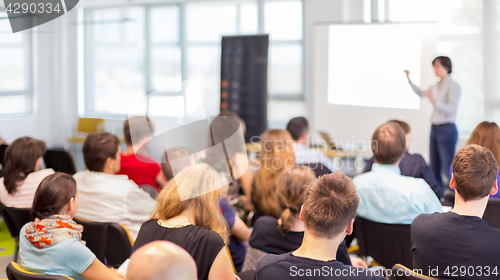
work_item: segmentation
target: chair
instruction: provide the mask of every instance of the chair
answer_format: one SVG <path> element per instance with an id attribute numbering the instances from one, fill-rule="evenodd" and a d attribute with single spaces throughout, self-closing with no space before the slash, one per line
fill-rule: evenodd
<path id="1" fill-rule="evenodd" d="M 18 264 L 14 262 L 12 262 L 7 266 L 6 271 L 6 273 L 9 280 L 64 280 L 69 280 L 67 279 L 73 280 L 73 278 L 65 276 L 47 275 L 42 275 L 31 272 L 25 270 Z"/>
<path id="2" fill-rule="evenodd" d="M 419 274 L 408 268 L 400 264 L 396 264 L 392 267 L 391 272 L 391 274 L 388 279 L 391 280 L 423 280 L 436 279 L 438 278 L 434 278 L 420 274 Z"/>
<path id="3" fill-rule="evenodd" d="M 68 142 L 73 143 L 79 143 L 77 144 L 83 143 L 85 139 L 87 134 L 94 132 L 104 132 L 105 120 L 101 118 L 79 118 L 78 123 L 76 131 L 76 135 L 73 136 L 68 139 Z"/>
<path id="4" fill-rule="evenodd" d="M 240 272 L 236 274 L 242 280 L 254 280 L 255 276 L 255 270 L 248 270 L 246 271 Z"/>
<path id="5" fill-rule="evenodd" d="M 389 268 L 393 266 L 397 263 L 401 263 L 408 267 L 413 268 L 411 250 L 411 242 L 410 229 L 411 225 L 393 224 L 386 224 L 374 222 L 357 216 L 354 226 L 359 245 L 359 256 L 372 256 L 376 262 L 385 267 Z"/>
<path id="6" fill-rule="evenodd" d="M 270 254 L 258 249 L 254 248 L 248 245 L 247 246 L 247 251 L 245 256 L 245 260 L 242 268 L 241 271 L 242 272 L 250 270 L 255 270 L 257 263 L 260 258 L 260 257 Z"/>
<path id="7" fill-rule="evenodd" d="M 57 172 L 62 172 L 66 173 L 70 175 L 74 175 L 76 173 L 75 162 L 73 157 L 71 153 L 63 149 L 51 149 L 46 151 L 45 155 L 43 156 L 45 164 L 47 168 L 51 168 Z"/>
<path id="8" fill-rule="evenodd" d="M 84 228 L 82 238 L 86 243 L 87 247 L 93 252 L 100 261 L 104 263 L 105 258 L 109 267 L 118 267 L 128 258 L 129 258 L 132 252 L 133 241 L 131 239 L 127 229 L 123 225 L 114 223 L 106 223 L 85 221 L 74 218 L 75 222 L 82 225 Z"/>
<path id="9" fill-rule="evenodd" d="M 500 198 L 490 198 L 487 205 L 483 218 L 489 226 L 498 229 L 500 229 L 500 214 L 499 216 L 500 210 Z"/>
<path id="10" fill-rule="evenodd" d="M 312 169 L 315 173 L 316 177 L 319 177 L 327 174 L 331 174 L 332 173 L 330 169 L 329 169 L 321 163 L 317 162 L 318 163 L 310 163 L 300 164 L 308 167 Z"/>
<path id="11" fill-rule="evenodd" d="M 14 261 L 17 261 L 18 254 L 19 248 L 19 233 L 22 227 L 29 222 L 32 221 L 29 208 L 21 208 L 7 207 L 0 203 L 0 207 L 1 213 L 12 237 L 14 238 L 16 244 L 15 247 L 14 257 Z"/>
<path id="12" fill-rule="evenodd" d="M 9 146 L 4 144 L 3 144 L 1 145 L 0 146 L 0 177 L 3 177 L 5 163 L 4 165 L 4 157 L 6 149 Z"/>

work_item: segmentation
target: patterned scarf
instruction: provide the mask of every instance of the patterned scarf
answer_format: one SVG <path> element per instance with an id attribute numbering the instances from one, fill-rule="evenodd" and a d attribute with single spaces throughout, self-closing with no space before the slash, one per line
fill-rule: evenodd
<path id="1" fill-rule="evenodd" d="M 77 239 L 85 245 L 86 243 L 81 239 L 83 230 L 83 226 L 76 223 L 67 215 L 53 215 L 41 220 L 40 221 L 37 217 L 34 222 L 30 222 L 27 227 L 24 234 L 33 245 L 40 249 L 46 248 L 68 239 Z"/>

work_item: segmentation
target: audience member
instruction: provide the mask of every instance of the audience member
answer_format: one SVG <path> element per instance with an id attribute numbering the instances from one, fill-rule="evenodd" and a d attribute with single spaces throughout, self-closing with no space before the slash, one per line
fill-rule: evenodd
<path id="1" fill-rule="evenodd" d="M 282 171 L 290 167 L 295 166 L 295 155 L 293 147 L 293 141 L 290 135 L 286 130 L 278 129 L 269 129 L 264 132 L 261 139 L 260 162 L 260 167 L 255 175 L 252 188 L 252 201 L 255 206 L 255 212 L 252 221 L 252 226 L 259 217 L 266 215 L 278 218 L 280 214 L 278 208 L 275 194 L 277 178 Z"/>
<path id="2" fill-rule="evenodd" d="M 164 174 L 166 179 L 167 183 L 174 178 L 174 176 L 170 162 L 169 158 L 175 159 L 176 168 L 180 171 L 186 167 L 190 166 L 195 164 L 195 160 L 194 156 L 192 156 L 190 151 L 186 148 L 180 146 L 176 146 L 166 150 L 163 157 L 163 161 L 161 165 Z"/>
<path id="3" fill-rule="evenodd" d="M 82 238 L 83 227 L 72 220 L 78 208 L 78 195 L 76 181 L 69 175 L 58 172 L 43 179 L 36 191 L 31 209 L 31 215 L 34 221 L 27 224 L 21 229 L 19 239 L 21 266 L 26 270 L 49 275 L 58 275 L 67 276 L 77 280 L 81 279 L 94 280 L 125 279 L 124 275 L 108 268 L 98 260 L 92 251 L 86 247 Z"/>
<path id="4" fill-rule="evenodd" d="M 422 269 L 427 275 L 441 279 L 493 279 L 498 277 L 500 253 L 500 230 L 489 227 L 482 218 L 490 196 L 498 192 L 497 178 L 498 172 L 498 164 L 494 156 L 488 149 L 471 143 L 458 151 L 453 160 L 453 169 L 450 187 L 456 191 L 454 208 L 449 212 L 418 216 L 411 225 L 411 234 L 413 263 L 414 269 Z"/>
<path id="5" fill-rule="evenodd" d="M 73 176 L 78 184 L 80 196 L 80 205 L 76 217 L 91 220 L 89 221 L 123 223 L 126 227 L 134 240 L 142 223 L 149 219 L 150 214 L 154 209 L 156 202 L 150 195 L 141 189 L 125 175 L 116 175 L 120 167 L 120 144 L 117 137 L 108 133 L 91 133 L 87 137 L 83 145 L 83 153 L 85 164 L 88 170 L 79 172 Z"/>
<path id="6" fill-rule="evenodd" d="M 152 193 L 155 198 L 161 187 L 167 184 L 159 163 L 154 159 L 148 156 L 148 143 L 153 134 L 154 126 L 149 117 L 139 116 L 127 118 L 124 124 L 124 134 L 127 145 L 127 149 L 121 155 L 121 162 L 120 169 L 117 174 L 127 175 L 129 179 L 135 182 L 140 187 L 145 189 L 148 193 Z M 150 192 L 153 187 L 155 192 Z"/>
<path id="7" fill-rule="evenodd" d="M 394 122 L 401 126 L 405 133 L 406 145 L 406 150 L 404 155 L 399 164 L 401 175 L 406 176 L 417 178 L 423 178 L 432 189 L 438 198 L 441 198 L 443 195 L 443 186 L 440 185 L 436 179 L 435 176 L 430 167 L 425 161 L 423 157 L 419 154 L 411 154 L 408 152 L 411 145 L 411 128 L 409 124 L 403 121 L 397 120 L 392 120 L 388 122 Z M 363 172 L 365 173 L 371 171 L 375 159 L 373 156 L 365 165 Z"/>
<path id="8" fill-rule="evenodd" d="M 276 194 L 281 215 L 279 219 L 268 216 L 264 216 L 260 218 L 255 222 L 250 240 L 249 245 L 253 247 L 272 254 L 284 254 L 295 250 L 300 247 L 304 236 L 304 223 L 300 218 L 299 214 L 304 200 L 304 193 L 307 185 L 313 181 L 316 177 L 315 173 L 308 167 L 302 165 L 290 168 L 282 172 L 278 178 Z M 345 264 L 351 265 L 351 261 L 347 252 L 347 247 L 344 240 L 340 245 L 337 251 L 336 259 Z M 356 257 L 355 261 L 357 266 L 362 263 Z"/>
<path id="9" fill-rule="evenodd" d="M 222 188 L 217 188 L 221 184 L 219 174 L 207 164 L 200 163 L 186 168 L 179 172 L 160 193 L 155 211 L 152 219 L 143 224 L 134 245 L 133 251 L 150 242 L 157 240 L 171 241 L 186 250 L 194 258 L 198 271 L 198 279 L 203 280 L 235 279 L 231 262 L 225 246 L 228 236 L 228 230 L 219 206 L 219 201 L 222 195 Z M 189 198 L 181 201 L 181 197 Z"/>
<path id="10" fill-rule="evenodd" d="M 476 126 L 466 144 L 466 145 L 475 144 L 482 146 L 490 150 L 495 157 L 497 163 L 500 162 L 500 129 L 498 125 L 494 122 L 483 121 Z M 494 195 L 491 195 L 491 197 L 500 197 L 500 192 L 498 192 Z M 450 178 L 451 178 L 453 167 L 453 165 L 450 165 Z M 497 176 L 497 180 L 500 179 L 500 168 Z"/>
<path id="11" fill-rule="evenodd" d="M 405 134 L 402 128 L 396 123 L 386 123 L 377 128 L 372 137 L 371 147 L 375 158 L 375 162 L 371 171 L 357 176 L 353 180 L 360 198 L 360 203 L 358 211 L 358 216 L 377 222 L 393 224 L 411 224 L 414 218 L 421 214 L 428 214 L 442 211 L 442 207 L 439 200 L 427 183 L 422 179 L 402 176 L 399 168 L 399 164 L 405 152 L 406 148 Z"/>
<path id="12" fill-rule="evenodd" d="M 6 148 L 4 159 L 4 174 L 0 181 L 0 202 L 8 207 L 25 208 L 31 208 L 34 195 L 37 188 L 41 181 L 47 176 L 55 172 L 51 169 L 47 169 L 39 170 L 43 157 L 46 151 L 46 146 L 44 142 L 30 137 L 22 137 L 17 139 L 10 145 Z"/>
<path id="13" fill-rule="evenodd" d="M 331 171 L 334 172 L 335 170 L 332 160 L 323 154 L 320 150 L 316 149 L 309 149 L 308 145 L 309 127 L 307 119 L 303 117 L 296 117 L 289 121 L 286 128 L 295 142 L 294 144 L 295 156 L 295 162 L 298 164 L 309 164 L 320 163 L 322 164 Z"/>
<path id="14" fill-rule="evenodd" d="M 155 241 L 141 247 L 131 256 L 127 271 L 126 280 L 197 280 L 197 271 L 196 264 L 191 256 L 182 248 L 172 242 L 164 241 Z"/>
<path id="15" fill-rule="evenodd" d="M 374 275 L 373 272 L 360 267 L 356 268 L 346 265 L 336 259 L 338 248 L 347 234 L 352 234 L 355 215 L 359 202 L 355 187 L 347 176 L 336 173 L 332 173 L 318 178 L 307 187 L 302 208 L 299 215 L 304 224 L 305 231 L 303 241 L 299 248 L 292 252 L 280 255 L 264 255 L 258 262 L 255 273 L 255 279 L 341 279 L 385 279 Z"/>

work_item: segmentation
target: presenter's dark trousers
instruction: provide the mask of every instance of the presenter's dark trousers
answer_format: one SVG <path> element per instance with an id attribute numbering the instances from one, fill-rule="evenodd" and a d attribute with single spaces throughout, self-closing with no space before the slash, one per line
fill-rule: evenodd
<path id="1" fill-rule="evenodd" d="M 444 172 L 449 181 L 450 179 L 449 169 L 453 159 L 458 138 L 458 132 L 455 123 L 445 123 L 447 124 L 436 125 L 432 125 L 430 136 L 430 166 L 437 180 L 442 187 L 444 192 L 444 186 L 442 180 L 442 173 Z"/>

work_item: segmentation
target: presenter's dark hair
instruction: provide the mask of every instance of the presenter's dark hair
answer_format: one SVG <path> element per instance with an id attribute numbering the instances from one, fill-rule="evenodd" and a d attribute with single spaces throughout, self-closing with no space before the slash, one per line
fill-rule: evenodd
<path id="1" fill-rule="evenodd" d="M 303 117 L 296 117 L 291 119 L 288 123 L 286 128 L 292 137 L 293 140 L 295 141 L 299 139 L 301 135 L 309 129 L 309 127 L 307 119 Z"/>
<path id="2" fill-rule="evenodd" d="M 118 151 L 120 144 L 119 139 L 115 135 L 108 133 L 104 133 L 96 132 L 88 135 L 84 142 L 82 150 L 85 164 L 88 170 L 96 172 L 103 172 L 106 161 L 109 157 L 116 160 L 116 154 Z"/>
<path id="3" fill-rule="evenodd" d="M 405 133 L 402 127 L 396 123 L 392 122 L 388 122 L 378 127 L 374 133 L 372 137 L 371 146 L 376 162 L 382 164 L 394 164 L 402 157 L 406 150 L 406 142 Z"/>
<path id="4" fill-rule="evenodd" d="M 52 215 L 58 214 L 60 211 L 71 199 L 76 197 L 77 191 L 76 181 L 69 175 L 61 172 L 57 172 L 44 178 L 39 185 L 35 193 L 30 213 L 33 220 L 36 218 L 43 219 Z"/>
<path id="5" fill-rule="evenodd" d="M 458 151 L 455 156 L 452 163 L 453 170 L 452 171 L 455 182 L 456 190 L 465 201 L 481 199 L 489 195 L 497 177 L 498 171 L 498 164 L 493 154 L 487 148 L 474 144 L 470 144 Z"/>
<path id="6" fill-rule="evenodd" d="M 44 141 L 27 137 L 22 137 L 17 139 L 10 145 L 6 149 L 4 158 L 5 162 L 4 171 L 4 184 L 6 189 L 9 194 L 13 194 L 17 191 L 17 187 L 19 183 L 26 179 L 29 174 L 35 171 L 35 167 L 37 160 L 45 154 L 46 150 L 46 145 Z"/>
<path id="7" fill-rule="evenodd" d="M 448 73 L 451 74 L 452 72 L 452 63 L 450 58 L 446 56 L 438 56 L 432 61 L 432 65 L 434 65 L 436 61 L 439 61 L 441 65 L 447 69 L 448 69 Z"/>

